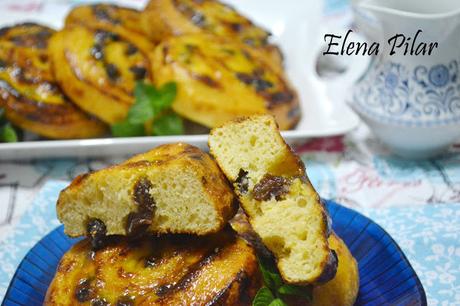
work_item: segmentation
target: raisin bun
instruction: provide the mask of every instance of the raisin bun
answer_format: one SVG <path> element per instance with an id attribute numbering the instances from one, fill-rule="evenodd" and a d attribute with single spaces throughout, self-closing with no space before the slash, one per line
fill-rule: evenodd
<path id="1" fill-rule="evenodd" d="M 130 241 L 125 237 L 108 237 L 107 245 L 96 251 L 92 250 L 90 241 L 86 239 L 73 246 L 62 258 L 54 278 L 47 292 L 44 305 L 184 305 L 232 305 L 249 306 L 261 284 L 261 278 L 254 250 L 243 240 L 237 237 L 231 229 L 227 228 L 221 232 L 204 237 L 184 235 L 166 235 L 159 237 L 145 236 L 135 241 Z"/>
<path id="2" fill-rule="evenodd" d="M 302 162 L 284 141 L 272 116 L 264 115 L 239 119 L 212 130 L 209 139 L 210 151 L 227 178 L 231 182 L 252 227 L 262 240 L 263 244 L 272 252 L 276 259 L 278 268 L 285 282 L 299 285 L 323 283 L 333 278 L 337 267 L 337 257 L 328 244 L 329 220 L 326 210 L 319 197 L 309 181 Z"/>
<path id="3" fill-rule="evenodd" d="M 284 74 L 273 68 L 259 54 L 242 44 L 231 40 L 206 34 L 188 34 L 182 36 L 172 37 L 161 42 L 154 51 L 152 58 L 154 81 L 158 87 L 174 80 L 178 86 L 178 91 L 172 107 L 179 115 L 209 128 L 214 128 L 238 117 L 259 114 L 273 114 L 282 130 L 294 128 L 300 118 L 299 100 L 296 92 Z"/>
<path id="4" fill-rule="evenodd" d="M 154 49 L 154 45 L 144 36 L 125 28 L 121 25 L 116 27 L 105 23 L 90 23 L 83 25 L 76 23 L 70 25 L 53 35 L 49 43 L 49 50 L 53 66 L 53 72 L 58 83 L 66 95 L 70 97 L 75 104 L 88 113 L 109 124 L 113 124 L 124 119 L 134 101 L 134 92 L 136 81 L 151 83 L 153 78 L 149 53 Z"/>
<path id="5" fill-rule="evenodd" d="M 75 6 L 67 15 L 65 21 L 65 27 L 70 27 L 75 25 L 88 26 L 106 25 L 112 27 L 127 30 L 141 35 L 145 35 L 142 29 L 139 25 L 141 20 L 141 12 L 135 9 L 108 3 L 99 3 L 95 4 L 91 4 Z"/>
<path id="6" fill-rule="evenodd" d="M 50 38 L 55 34 L 54 30 L 45 26 L 33 23 L 24 23 L 0 29 L 0 107 L 4 109 L 7 119 L 14 124 L 24 129 L 48 138 L 57 139 L 90 138 L 100 136 L 107 132 L 106 126 L 74 105 L 59 87 L 51 69 L 52 63 L 49 56 L 48 45 Z"/>
<path id="7" fill-rule="evenodd" d="M 182 233 L 202 235 L 219 231 L 236 212 L 236 205 L 232 191 L 225 178 L 209 155 L 190 145 L 178 143 L 160 146 L 146 153 L 135 156 L 121 164 L 77 177 L 70 185 L 60 193 L 57 205 L 57 216 L 64 225 L 66 234 L 70 236 L 136 235 L 145 231 L 156 233 Z"/>
<path id="8" fill-rule="evenodd" d="M 172 36 L 179 36 L 187 34 L 207 34 L 219 37 L 224 37 L 243 44 L 249 48 L 253 49 L 268 61 L 277 69 L 282 69 L 283 63 L 283 57 L 280 49 L 269 41 L 271 34 L 266 30 L 254 23 L 228 4 L 215 0 L 196 1 L 192 0 L 150 0 L 142 14 L 142 23 L 144 31 L 153 41 L 161 41 Z"/>

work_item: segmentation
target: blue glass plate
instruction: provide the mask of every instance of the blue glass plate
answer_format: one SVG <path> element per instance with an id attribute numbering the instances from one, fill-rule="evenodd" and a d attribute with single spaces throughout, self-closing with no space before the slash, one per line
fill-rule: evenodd
<path id="1" fill-rule="evenodd" d="M 333 221 L 333 229 L 345 242 L 358 262 L 359 266 L 360 284 L 359 294 L 355 305 L 427 305 L 425 293 L 420 281 L 404 254 L 392 238 L 381 227 L 362 215 L 350 209 L 344 207 L 331 201 L 325 202 Z M 20 264 L 11 282 L 2 305 L 42 305 L 48 286 L 52 279 L 60 259 L 67 250 L 80 239 L 69 239 L 63 232 L 62 225 L 47 235 L 32 248 Z"/>

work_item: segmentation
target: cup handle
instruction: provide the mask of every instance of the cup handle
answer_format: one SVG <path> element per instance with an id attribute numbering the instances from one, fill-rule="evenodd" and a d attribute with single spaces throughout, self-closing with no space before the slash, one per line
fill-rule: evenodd
<path id="1" fill-rule="evenodd" d="M 373 57 L 371 56 L 349 55 L 344 55 L 341 57 L 346 57 L 348 64 L 346 70 L 331 78 L 325 79 L 318 74 L 315 64 L 315 78 L 317 78 L 319 82 L 325 82 L 331 85 L 335 85 L 340 84 L 341 87 L 347 88 L 351 86 L 364 76 L 369 68 Z M 323 55 L 323 50 L 325 50 L 325 43 L 320 43 L 318 55 L 316 59 L 317 62 L 321 60 L 319 57 L 333 57 L 337 55 Z M 354 41 L 361 42 L 367 42 L 364 36 L 355 32 L 353 36 Z"/>

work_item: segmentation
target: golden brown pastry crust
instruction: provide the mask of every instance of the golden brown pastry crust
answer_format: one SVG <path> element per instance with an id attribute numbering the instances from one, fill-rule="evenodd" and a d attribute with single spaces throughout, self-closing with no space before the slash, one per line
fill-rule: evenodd
<path id="1" fill-rule="evenodd" d="M 273 114 L 282 129 L 289 129 L 295 126 L 300 117 L 299 101 L 296 93 L 287 80 L 283 75 L 266 64 L 265 60 L 258 55 L 239 43 L 204 34 L 194 34 L 175 37 L 165 40 L 156 47 L 153 57 L 153 70 L 156 85 L 159 86 L 170 81 L 175 81 L 178 85 L 178 93 L 173 105 L 173 109 L 182 116 L 190 120 L 212 128 L 221 125 L 230 120 L 243 116 L 268 113 Z"/>
<path id="2" fill-rule="evenodd" d="M 144 31 L 155 41 L 160 41 L 171 36 L 177 36 L 187 34 L 194 34 L 198 33 L 215 35 L 220 37 L 224 37 L 244 44 L 251 48 L 256 49 L 265 56 L 273 61 L 280 67 L 282 66 L 282 56 L 280 50 L 275 46 L 268 42 L 270 33 L 264 29 L 256 25 L 250 20 L 241 14 L 232 7 L 219 1 L 213 0 L 196 1 L 192 0 L 151 0 L 147 5 L 142 15 Z"/>
<path id="3" fill-rule="evenodd" d="M 136 81 L 152 82 L 151 62 L 148 54 L 154 49 L 154 45 L 143 36 L 119 26 L 115 27 L 109 24 L 88 24 L 88 27 L 78 26 L 72 26 L 64 29 L 54 35 L 50 41 L 49 48 L 53 63 L 53 70 L 57 81 L 65 93 L 80 107 L 87 112 L 110 124 L 123 120 L 134 101 L 134 89 Z"/>
<path id="4" fill-rule="evenodd" d="M 179 236 L 145 237 L 136 242 L 128 242 L 125 238 L 114 237 L 114 242 L 100 250 L 92 253 L 89 241 L 85 240 L 75 245 L 62 258 L 55 276 L 47 292 L 44 305 L 50 306 L 79 305 L 90 305 L 91 301 L 104 301 L 114 305 L 119 301 L 130 300 L 132 305 L 251 305 L 254 296 L 261 284 L 261 279 L 256 257 L 252 248 L 241 239 L 236 237 L 233 231 L 228 229 L 220 233 L 205 237 Z"/>
<path id="5" fill-rule="evenodd" d="M 116 28 L 120 30 L 127 30 L 141 35 L 145 35 L 140 25 L 141 21 L 141 11 L 134 9 L 106 3 L 98 3 L 98 4 L 75 6 L 68 14 L 65 20 L 65 27 L 79 26 L 108 26 Z"/>
<path id="6" fill-rule="evenodd" d="M 49 138 L 65 139 L 70 138 L 89 138 L 99 136 L 106 132 L 105 125 L 82 111 L 72 104 L 57 85 L 51 70 L 51 65 L 47 48 L 50 37 L 56 32 L 47 27 L 31 23 L 26 23 L 0 29 L 0 104 L 5 110 L 7 118 L 14 124 L 24 129 Z"/>

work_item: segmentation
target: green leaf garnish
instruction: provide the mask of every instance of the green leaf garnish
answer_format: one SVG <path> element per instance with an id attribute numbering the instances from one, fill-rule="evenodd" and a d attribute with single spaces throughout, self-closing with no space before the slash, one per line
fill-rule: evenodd
<path id="1" fill-rule="evenodd" d="M 183 126 L 182 119 L 171 111 L 171 106 L 177 94 L 177 85 L 171 81 L 156 89 L 153 85 L 141 82 L 137 82 L 134 90 L 135 102 L 131 107 L 125 120 L 112 125 L 112 136 L 121 137 L 140 136 L 153 134 L 154 135 L 176 135 L 183 134 Z"/>
<path id="2" fill-rule="evenodd" d="M 150 86 L 144 83 L 138 82 L 136 85 L 134 92 L 135 96 L 135 102 L 129 110 L 127 117 L 127 121 L 132 124 L 143 124 L 147 121 L 152 120 L 155 114 L 153 109 L 151 106 L 151 99 L 156 96 L 156 89 L 152 86 Z"/>
<path id="3" fill-rule="evenodd" d="M 116 123 L 111 126 L 111 131 L 113 136 L 118 137 L 130 137 L 141 136 L 145 135 L 144 126 L 143 124 L 133 124 L 128 121 L 121 121 L 123 122 Z"/>
<path id="4" fill-rule="evenodd" d="M 174 113 L 170 113 L 162 116 L 157 119 L 153 121 L 153 134 L 158 136 L 167 135 L 178 135 L 182 134 L 183 130 L 183 124 L 182 120 L 179 116 Z"/>
<path id="5" fill-rule="evenodd" d="M 261 287 L 263 288 L 260 288 L 255 297 L 252 303 L 253 306 L 265 306 L 270 305 L 275 298 L 274 297 L 271 291 L 271 290 L 266 287 Z"/>
<path id="6" fill-rule="evenodd" d="M 158 99 L 157 106 L 161 108 L 160 111 L 163 109 L 171 106 L 177 94 L 177 87 L 176 83 L 170 82 L 168 82 L 163 85 L 158 91 L 159 95 Z"/>
<path id="7" fill-rule="evenodd" d="M 5 142 L 16 142 L 18 141 L 18 137 L 16 132 L 9 122 L 2 127 L 0 129 L 0 141 Z"/>
<path id="8" fill-rule="evenodd" d="M 264 260 L 263 261 L 260 257 L 259 260 L 259 265 L 264 281 L 265 285 L 272 290 L 277 290 L 278 286 L 279 288 L 283 283 L 281 276 L 278 274 L 273 265 L 271 265 Z"/>
<path id="9" fill-rule="evenodd" d="M 278 288 L 278 292 L 283 295 L 290 295 L 303 298 L 309 301 L 313 300 L 312 299 L 312 288 L 309 286 L 300 286 L 284 284 L 282 286 Z"/>
<path id="10" fill-rule="evenodd" d="M 289 296 L 305 299 L 308 302 L 312 300 L 312 286 L 301 286 L 286 284 L 283 281 L 281 276 L 278 271 L 274 262 L 264 258 L 258 258 L 259 265 L 263 278 L 265 287 L 261 288 L 254 299 L 253 304 L 254 306 L 257 301 L 257 306 L 287 306 L 286 301 L 282 300 Z M 271 296 L 271 299 L 267 298 Z M 269 294 L 266 292 L 269 291 Z"/>

